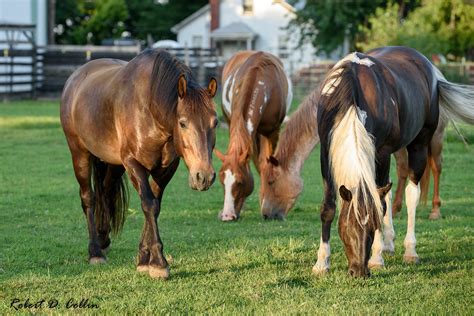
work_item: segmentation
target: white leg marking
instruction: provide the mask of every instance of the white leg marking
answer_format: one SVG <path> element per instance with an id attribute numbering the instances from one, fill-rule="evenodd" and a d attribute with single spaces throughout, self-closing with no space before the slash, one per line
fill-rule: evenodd
<path id="1" fill-rule="evenodd" d="M 225 196 L 224 199 L 224 207 L 221 216 L 221 220 L 224 221 L 230 221 L 236 219 L 234 200 L 234 198 L 232 194 L 232 187 L 235 181 L 235 177 L 229 168 L 223 173 L 225 174 L 224 183 Z"/>
<path id="2" fill-rule="evenodd" d="M 386 205 L 387 209 L 386 208 L 386 213 L 383 219 L 384 228 L 383 233 L 384 231 L 384 242 L 383 251 L 387 252 L 391 254 L 394 254 L 394 241 L 395 235 L 392 218 L 392 190 L 390 190 L 387 194 L 385 198 Z"/>
<path id="3" fill-rule="evenodd" d="M 330 248 L 329 243 L 324 243 L 321 236 L 320 242 L 320 246 L 318 252 L 318 258 L 316 263 L 313 267 L 312 271 L 316 274 L 324 274 L 328 272 L 329 272 L 330 264 Z"/>
<path id="4" fill-rule="evenodd" d="M 419 201 L 420 191 L 419 185 L 415 184 L 410 180 L 405 190 L 407 210 L 408 215 L 407 222 L 407 233 L 404 242 L 405 249 L 404 260 L 407 262 L 418 262 L 418 256 L 415 249 L 416 245 L 415 230 L 416 206 L 417 207 Z"/>
<path id="5" fill-rule="evenodd" d="M 383 244 L 382 232 L 380 230 L 376 230 L 375 232 L 373 245 L 372 246 L 372 254 L 370 259 L 368 263 L 369 268 L 382 268 L 384 265 L 384 261 L 382 256 Z"/>

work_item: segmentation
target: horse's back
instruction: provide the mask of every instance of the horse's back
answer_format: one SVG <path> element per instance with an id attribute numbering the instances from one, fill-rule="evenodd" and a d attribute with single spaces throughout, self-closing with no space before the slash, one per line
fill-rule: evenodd
<path id="1" fill-rule="evenodd" d="M 290 82 L 284 71 L 283 65 L 278 58 L 269 53 L 258 51 L 243 51 L 234 55 L 226 64 L 223 70 L 222 82 L 223 92 L 223 111 L 227 120 L 230 120 L 231 113 L 238 112 L 246 116 L 250 113 L 254 113 L 253 104 L 258 103 L 259 108 L 254 110 L 261 114 L 260 125 L 263 132 L 272 131 L 283 119 L 291 102 L 290 91 Z M 246 98 L 249 100 L 237 100 L 241 98 Z"/>
<path id="2" fill-rule="evenodd" d="M 89 151 L 101 158 L 109 160 L 114 163 L 120 162 L 117 156 L 111 151 L 106 153 L 109 149 L 118 147 L 118 140 L 115 134 L 114 103 L 110 101 L 110 97 L 115 94 L 114 89 L 118 89 L 115 83 L 115 78 L 123 67 L 127 62 L 115 59 L 98 59 L 87 63 L 76 70 L 69 78 L 66 83 L 61 97 L 60 114 L 61 122 L 69 144 L 74 147 Z M 100 149 L 99 141 L 107 145 Z"/>

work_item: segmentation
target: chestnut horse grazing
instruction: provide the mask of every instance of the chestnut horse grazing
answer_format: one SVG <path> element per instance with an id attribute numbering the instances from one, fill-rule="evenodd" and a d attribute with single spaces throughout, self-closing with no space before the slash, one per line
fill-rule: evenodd
<path id="1" fill-rule="evenodd" d="M 313 149 L 319 142 L 319 138 L 317 126 L 317 108 L 320 93 L 319 89 L 315 89 L 305 100 L 291 116 L 286 125 L 282 133 L 274 154 L 266 159 L 261 166 L 261 189 L 260 191 L 261 213 L 269 217 L 285 217 L 296 201 L 303 189 L 303 182 L 300 175 L 304 163 Z"/>
<path id="2" fill-rule="evenodd" d="M 188 67 L 165 51 L 146 50 L 129 62 L 111 59 L 100 59 L 89 62 L 74 72 L 66 83 L 62 94 L 60 116 L 65 135 L 71 152 L 74 171 L 79 184 L 82 207 L 87 220 L 89 235 L 89 260 L 91 264 L 105 262 L 105 251 L 110 245 L 109 233 L 121 231 L 127 209 L 127 194 L 122 176 L 126 170 L 139 195 L 145 218 L 145 223 L 139 246 L 137 271 L 147 271 L 152 278 L 167 278 L 169 274 L 168 264 L 164 256 L 157 223 L 164 189 L 174 174 L 182 156 L 189 171 L 189 186 L 197 190 L 208 190 L 216 177 L 211 163 L 211 156 L 215 141 L 215 130 L 217 119 L 213 99 L 218 83 L 212 78 L 207 88 L 200 88 Z"/>
<path id="3" fill-rule="evenodd" d="M 372 250 L 371 266 L 383 265 L 381 254 L 383 247 L 381 228 L 383 218 L 386 242 L 393 243 L 394 234 L 391 217 L 389 170 L 391 154 L 406 146 L 408 152 L 409 182 L 405 191 L 408 216 L 407 234 L 404 242 L 405 248 L 404 261 L 410 263 L 418 262 L 415 234 L 415 216 L 420 194 L 419 183 L 426 167 L 429 144 L 438 125 L 440 107 L 455 118 L 474 125 L 474 87 L 449 83 L 443 76 L 423 55 L 413 49 L 402 47 L 385 47 L 372 50 L 366 54 L 352 53 L 337 63 L 323 82 L 318 109 L 318 130 L 321 142 L 321 169 L 324 187 L 324 198 L 321 208 L 322 230 L 317 262 L 312 271 L 317 274 L 326 273 L 329 269 L 330 248 L 329 243 L 331 224 L 335 216 L 337 191 L 340 196 L 339 234 L 342 239 L 351 275 L 363 277 L 369 276 L 369 258 Z"/>
<path id="4" fill-rule="evenodd" d="M 223 210 L 219 214 L 219 218 L 223 221 L 229 221 L 238 219 L 245 199 L 252 193 L 254 184 L 249 161 L 251 157 L 259 173 L 261 164 L 272 154 L 277 143 L 280 127 L 291 103 L 292 97 L 290 80 L 285 74 L 282 63 L 275 56 L 264 52 L 245 51 L 235 54 L 226 64 L 223 71 L 223 100 L 222 107 L 225 119 L 229 125 L 230 137 L 227 153 L 223 154 L 216 149 L 216 156 L 222 160 L 222 166 L 219 173 L 220 180 L 224 187 L 225 193 Z M 275 214 L 262 214 L 266 218 L 273 218 Z"/>
<path id="5" fill-rule="evenodd" d="M 428 195 L 431 171 L 432 172 L 434 185 L 432 204 L 432 209 L 428 219 L 436 220 L 442 217 L 440 211 L 441 203 L 439 186 L 442 167 L 442 153 L 444 134 L 445 128 L 448 122 L 448 118 L 440 110 L 440 116 L 438 126 L 429 145 L 427 163 L 424 174 L 420 181 L 420 198 L 422 203 L 426 204 Z M 393 217 L 401 210 L 403 197 L 403 193 L 406 183 L 409 169 L 408 164 L 408 154 L 406 149 L 401 149 L 394 154 L 396 159 L 398 180 L 397 187 L 393 204 Z"/>

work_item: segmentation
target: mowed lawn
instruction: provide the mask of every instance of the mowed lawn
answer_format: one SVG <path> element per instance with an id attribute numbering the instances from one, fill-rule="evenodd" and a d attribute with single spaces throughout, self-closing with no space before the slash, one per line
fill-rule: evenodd
<path id="1" fill-rule="evenodd" d="M 420 265 L 407 265 L 402 262 L 404 235 L 406 231 L 406 212 L 394 220 L 397 237 L 395 256 L 385 256 L 386 268 L 373 273 L 370 279 L 354 279 L 348 276 L 346 259 L 337 231 L 337 221 L 333 223 L 331 246 L 331 273 L 324 277 L 315 277 L 310 270 L 315 262 L 320 233 L 319 207 L 322 197 L 318 149 L 314 151 L 304 168 L 305 189 L 286 221 L 265 221 L 260 217 L 258 202 L 258 176 L 255 191 L 247 201 L 241 220 L 234 223 L 221 223 L 216 219 L 223 202 L 223 189 L 217 181 L 208 192 L 194 192 L 187 185 L 187 171 L 183 162 L 165 192 L 159 224 L 167 258 L 171 259 L 171 277 L 168 281 L 154 280 L 135 271 L 135 258 L 144 218 L 136 192 L 131 188 L 131 205 L 123 233 L 113 240 L 106 265 L 90 266 L 87 262 L 87 228 L 80 204 L 77 183 L 73 175 L 70 156 L 58 117 L 58 102 L 29 102 L 0 103 L 0 315 L 17 312 L 10 306 L 14 299 L 34 303 L 40 300 L 57 300 L 59 304 L 56 309 L 24 309 L 22 313 L 35 312 L 49 313 L 72 311 L 66 308 L 67 301 L 77 302 L 86 299 L 100 309 L 75 309 L 74 312 L 150 314 L 161 313 L 209 313 L 214 314 L 259 313 L 339 314 L 344 313 L 367 314 L 474 314 L 474 128 L 461 124 L 461 129 L 472 145 L 465 147 L 451 127 L 445 140 L 443 172 L 441 186 L 443 219 L 436 221 L 428 220 L 429 208 L 423 205 L 418 208 L 416 227 Z M 218 129 L 217 147 L 224 151 L 228 142 L 227 130 Z M 217 171 L 221 164 L 216 157 L 213 164 Z"/>

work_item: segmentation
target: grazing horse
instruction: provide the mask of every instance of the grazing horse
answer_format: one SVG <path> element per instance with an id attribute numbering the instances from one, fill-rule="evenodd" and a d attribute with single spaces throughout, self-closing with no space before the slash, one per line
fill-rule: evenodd
<path id="1" fill-rule="evenodd" d="M 100 59 L 89 62 L 74 72 L 66 83 L 62 94 L 60 115 L 63 128 L 72 157 L 74 172 L 80 187 L 80 196 L 89 231 L 89 260 L 91 264 L 105 262 L 105 251 L 110 243 L 109 232 L 117 233 L 122 229 L 127 208 L 127 194 L 122 176 L 126 171 L 139 195 L 145 218 L 145 223 L 139 246 L 137 271 L 149 273 L 152 278 L 167 278 L 169 274 L 168 264 L 164 256 L 157 223 L 164 189 L 174 174 L 182 156 L 189 171 L 189 186 L 197 190 L 207 190 L 216 178 L 211 162 L 211 156 L 215 141 L 215 130 L 217 119 L 213 98 L 217 88 L 217 81 L 212 78 L 207 88 L 200 87 L 187 66 L 165 51 L 146 50 L 129 62 L 112 59 Z"/>
<path id="2" fill-rule="evenodd" d="M 424 172 L 427 160 L 429 144 L 438 125 L 440 107 L 455 118 L 474 124 L 474 87 L 449 83 L 437 68 L 430 63 L 428 59 L 413 49 L 402 47 L 385 47 L 372 50 L 366 54 L 352 53 L 337 63 L 328 75 L 322 85 L 317 117 L 318 128 L 321 144 L 321 170 L 324 187 L 324 198 L 321 209 L 322 230 L 318 258 L 312 272 L 317 274 L 326 273 L 329 269 L 330 248 L 329 243 L 331 224 L 335 216 L 337 191 L 340 196 L 339 234 L 342 239 L 351 275 L 365 277 L 370 275 L 369 260 L 372 244 L 374 253 L 370 265 L 384 264 L 381 255 L 383 246 L 381 228 L 383 218 L 386 243 L 393 243 L 394 232 L 391 223 L 391 216 L 389 171 L 391 154 L 406 146 L 408 152 L 409 182 L 405 190 L 408 216 L 407 234 L 404 243 L 405 247 L 404 262 L 419 262 L 415 247 L 415 215 L 420 193 L 419 182 Z"/>
<path id="3" fill-rule="evenodd" d="M 429 188 L 430 178 L 431 171 L 433 174 L 434 188 L 432 202 L 432 209 L 428 219 L 436 220 L 441 218 L 440 208 L 441 204 L 439 189 L 440 177 L 442 169 L 442 152 L 445 126 L 448 124 L 448 119 L 441 110 L 438 126 L 429 145 L 427 163 L 424 174 L 420 181 L 420 191 L 421 189 L 420 200 L 426 205 Z M 393 153 L 396 159 L 398 180 L 397 187 L 393 204 L 393 217 L 401 210 L 403 197 L 403 191 L 405 187 L 408 175 L 408 154 L 405 148 Z"/>
<path id="4" fill-rule="evenodd" d="M 264 52 L 244 51 L 236 54 L 227 62 L 223 70 L 222 80 L 223 84 L 222 108 L 225 119 L 229 125 L 230 139 L 226 155 L 215 149 L 216 156 L 222 160 L 222 166 L 219 173 L 219 178 L 224 187 L 225 193 L 223 210 L 219 214 L 219 218 L 223 221 L 230 221 L 238 219 L 245 199 L 252 193 L 254 186 L 249 161 L 251 157 L 259 173 L 261 163 L 272 154 L 277 143 L 280 127 L 292 101 L 291 83 L 284 71 L 282 63 L 275 56 Z M 266 218 L 273 218 L 272 214 L 262 214 Z"/>
<path id="5" fill-rule="evenodd" d="M 304 163 L 313 149 L 319 142 L 319 136 L 316 122 L 317 118 L 317 106 L 319 99 L 319 90 L 315 89 L 305 100 L 291 116 L 282 132 L 276 149 L 273 156 L 268 157 L 261 167 L 261 188 L 260 192 L 261 210 L 262 214 L 275 217 L 285 217 L 293 206 L 303 189 L 303 182 L 300 175 Z"/>

